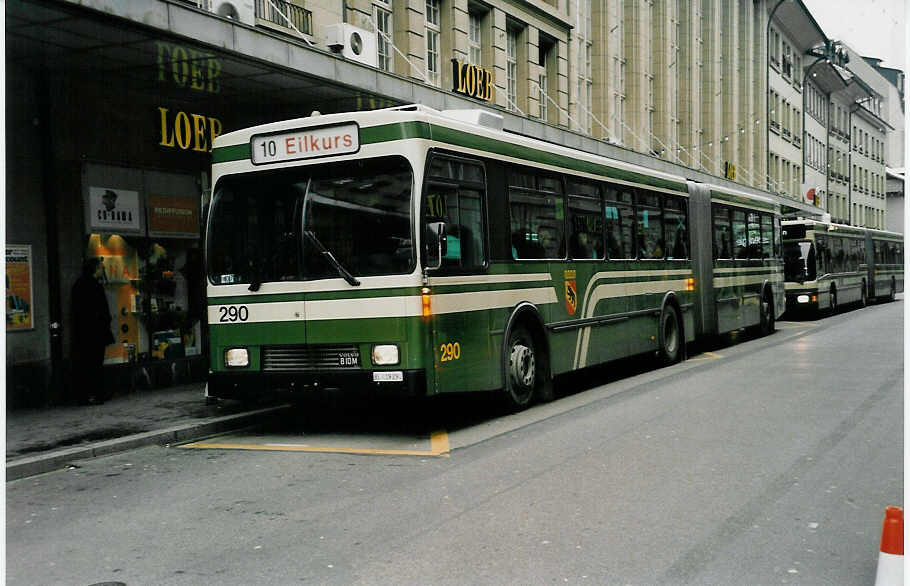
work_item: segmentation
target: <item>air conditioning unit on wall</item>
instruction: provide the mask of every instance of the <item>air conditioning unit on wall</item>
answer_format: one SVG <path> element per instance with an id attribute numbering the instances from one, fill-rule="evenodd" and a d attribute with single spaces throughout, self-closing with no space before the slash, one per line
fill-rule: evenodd
<path id="1" fill-rule="evenodd" d="M 376 33 L 345 23 L 324 26 L 324 36 L 326 44 L 333 52 L 340 52 L 346 59 L 378 68 L 377 38 Z"/>
<path id="2" fill-rule="evenodd" d="M 198 0 L 198 6 L 203 9 L 222 17 L 237 21 L 251 26 L 255 26 L 255 10 L 253 0 Z"/>

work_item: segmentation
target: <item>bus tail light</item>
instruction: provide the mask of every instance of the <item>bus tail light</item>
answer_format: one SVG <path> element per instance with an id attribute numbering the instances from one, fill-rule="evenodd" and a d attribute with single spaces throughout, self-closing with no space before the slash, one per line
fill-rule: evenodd
<path id="1" fill-rule="evenodd" d="M 421 290 L 422 312 L 423 317 L 429 317 L 432 315 L 431 302 L 430 289 L 425 287 Z"/>
<path id="2" fill-rule="evenodd" d="M 686 290 L 689 291 L 694 291 L 695 289 L 695 279 L 693 278 L 687 278 L 686 281 Z"/>

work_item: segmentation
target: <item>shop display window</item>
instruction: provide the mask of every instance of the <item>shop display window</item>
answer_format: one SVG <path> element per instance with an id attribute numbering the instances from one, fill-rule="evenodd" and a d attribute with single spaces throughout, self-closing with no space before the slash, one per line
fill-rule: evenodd
<path id="1" fill-rule="evenodd" d="M 202 323 L 204 308 L 204 283 L 202 255 L 197 240 L 181 239 L 158 239 L 98 233 L 89 235 L 86 256 L 102 258 L 104 269 L 103 283 L 112 317 L 112 328 L 116 341 L 106 349 L 105 364 L 142 363 L 185 358 L 202 355 Z"/>

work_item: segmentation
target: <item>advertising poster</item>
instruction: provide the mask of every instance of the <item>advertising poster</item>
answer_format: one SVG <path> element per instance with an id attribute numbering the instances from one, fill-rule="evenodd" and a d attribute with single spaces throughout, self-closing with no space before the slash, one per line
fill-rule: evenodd
<path id="1" fill-rule="evenodd" d="M 32 308 L 33 304 L 32 285 L 32 254 L 30 245 L 15 245 L 7 244 L 6 249 L 6 326 L 8 331 L 30 330 L 34 328 Z"/>
<path id="2" fill-rule="evenodd" d="M 140 216 L 140 207 L 139 192 L 121 189 L 100 187 L 89 187 L 89 227 L 91 232 L 142 233 L 142 226 Z"/>
<path id="3" fill-rule="evenodd" d="M 199 202 L 197 198 L 167 196 L 163 195 L 149 195 L 147 199 L 148 225 L 149 235 L 153 237 L 198 238 L 200 234 L 199 223 Z"/>

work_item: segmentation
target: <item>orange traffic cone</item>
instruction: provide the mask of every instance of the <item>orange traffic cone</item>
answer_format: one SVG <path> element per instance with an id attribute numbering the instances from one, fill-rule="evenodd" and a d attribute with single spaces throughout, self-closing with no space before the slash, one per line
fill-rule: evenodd
<path id="1" fill-rule="evenodd" d="M 875 582 L 875 586 L 903 586 L 903 512 L 901 507 L 887 507 L 883 524 L 880 552 Z"/>

